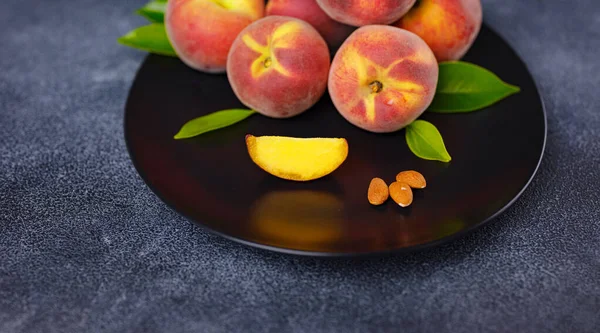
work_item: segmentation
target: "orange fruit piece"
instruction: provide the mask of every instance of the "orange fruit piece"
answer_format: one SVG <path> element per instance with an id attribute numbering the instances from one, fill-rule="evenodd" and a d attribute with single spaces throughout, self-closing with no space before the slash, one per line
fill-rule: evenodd
<path id="1" fill-rule="evenodd" d="M 246 143 L 248 152 L 253 162 L 265 171 L 279 178 L 296 181 L 309 181 L 323 177 L 335 171 L 346 159 L 348 155 L 348 144 L 345 138 L 299 138 L 279 136 L 260 136 L 246 135 Z"/>

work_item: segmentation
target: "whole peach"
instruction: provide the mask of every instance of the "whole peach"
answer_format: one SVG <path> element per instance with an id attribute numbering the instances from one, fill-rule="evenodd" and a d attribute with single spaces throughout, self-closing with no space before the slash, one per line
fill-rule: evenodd
<path id="1" fill-rule="evenodd" d="M 233 91 L 242 103 L 264 115 L 276 118 L 288 118 L 299 114 L 307 110 L 315 104 L 325 92 L 330 64 L 329 50 L 325 41 L 315 28 L 303 20 L 282 16 L 268 16 L 251 24 L 240 33 L 232 45 L 227 62 L 227 75 Z"/>
<path id="2" fill-rule="evenodd" d="M 277 15 L 294 17 L 305 21 L 312 25 L 324 38 L 331 49 L 335 49 L 341 45 L 354 29 L 354 28 L 336 21 L 329 17 L 319 6 L 315 0 L 270 0 L 266 7 L 266 15 Z"/>
<path id="3" fill-rule="evenodd" d="M 431 48 L 439 62 L 461 59 L 471 47 L 480 30 L 482 23 L 482 8 L 480 0 L 419 0 L 412 10 L 393 25 L 413 32 L 421 37 Z"/>
<path id="4" fill-rule="evenodd" d="M 396 21 L 409 11 L 415 2 L 415 0 L 372 0 L 368 1 L 362 0 L 316 0 L 319 5 L 330 17 L 339 22 L 358 27 L 366 25 L 377 24 L 390 24 Z"/>
<path id="5" fill-rule="evenodd" d="M 412 122 L 420 116 L 430 104 L 435 94 L 439 73 L 437 61 L 431 50 L 423 40 L 411 32 L 387 25 L 371 25 L 359 28 L 343 43 L 332 61 L 328 85 L 331 98 L 340 114 L 351 123 L 363 129 L 373 132 L 391 132 L 399 130 Z"/>
<path id="6" fill-rule="evenodd" d="M 185 64 L 194 69 L 205 72 L 214 73 L 221 73 L 225 71 L 228 52 L 234 39 L 236 38 L 240 31 L 254 21 L 264 16 L 264 0 L 170 0 L 167 5 L 165 16 L 165 28 L 169 39 L 178 56 Z"/>

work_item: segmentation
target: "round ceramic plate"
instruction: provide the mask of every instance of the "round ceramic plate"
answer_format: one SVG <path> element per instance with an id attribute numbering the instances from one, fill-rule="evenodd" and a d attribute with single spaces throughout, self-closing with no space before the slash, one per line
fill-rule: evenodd
<path id="1" fill-rule="evenodd" d="M 406 146 L 404 130 L 391 134 L 376 134 L 361 130 L 347 122 L 337 113 L 328 95 L 306 112 L 292 119 L 278 120 L 255 115 L 233 126 L 185 140 L 174 140 L 173 136 L 185 122 L 196 117 L 224 109 L 242 107 L 229 85 L 226 75 L 203 74 L 189 68 L 176 58 L 149 55 L 141 67 L 130 92 L 125 111 L 125 137 L 131 158 L 138 172 L 152 190 L 171 208 L 209 230 L 242 243 L 282 252 L 313 255 L 353 255 L 412 250 L 439 244 L 465 234 L 497 216 L 517 199 L 534 176 L 543 155 L 546 135 L 546 120 L 544 107 L 536 86 L 525 65 L 505 41 L 484 25 L 473 47 L 462 60 L 480 65 L 499 75 L 502 80 L 521 87 L 521 92 L 483 110 L 464 114 L 442 114 L 424 113 L 422 117 L 437 126 L 453 159 L 448 163 L 422 160 L 414 156 Z M 282 180 L 264 172 L 251 161 L 245 143 L 245 134 L 303 137 L 344 137 L 349 143 L 349 157 L 335 172 L 321 179 L 305 183 Z M 390 200 L 382 206 L 375 207 L 369 204 L 366 197 L 368 185 L 373 177 L 380 177 L 390 184 L 398 172 L 411 169 L 420 171 L 428 181 L 427 189 L 416 190 L 413 205 L 403 209 Z"/>

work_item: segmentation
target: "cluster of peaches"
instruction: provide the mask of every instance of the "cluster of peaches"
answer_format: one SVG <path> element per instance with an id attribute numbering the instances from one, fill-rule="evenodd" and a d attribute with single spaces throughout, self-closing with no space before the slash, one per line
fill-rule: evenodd
<path id="1" fill-rule="evenodd" d="M 234 93 L 244 105 L 268 117 L 281 118 L 293 117 L 311 108 L 327 91 L 339 113 L 352 124 L 368 131 L 380 133 L 397 131 L 414 121 L 427 109 L 434 97 L 438 80 L 438 62 L 461 59 L 471 46 L 481 28 L 482 12 L 480 0 L 269 0 L 267 4 L 262 0 L 169 0 L 165 16 L 165 27 L 170 41 L 182 62 L 197 70 L 210 73 L 226 73 Z"/>

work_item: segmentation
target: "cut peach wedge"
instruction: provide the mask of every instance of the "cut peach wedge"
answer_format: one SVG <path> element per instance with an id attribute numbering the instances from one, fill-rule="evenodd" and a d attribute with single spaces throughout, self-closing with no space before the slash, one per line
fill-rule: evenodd
<path id="1" fill-rule="evenodd" d="M 279 178 L 296 181 L 309 181 L 323 177 L 335 171 L 346 159 L 348 155 L 348 144 L 345 138 L 300 138 L 277 136 L 260 136 L 246 135 L 246 143 L 249 154 L 253 162 L 265 171 Z"/>

